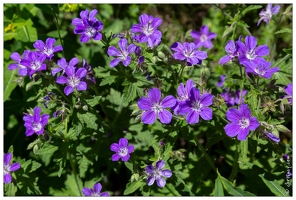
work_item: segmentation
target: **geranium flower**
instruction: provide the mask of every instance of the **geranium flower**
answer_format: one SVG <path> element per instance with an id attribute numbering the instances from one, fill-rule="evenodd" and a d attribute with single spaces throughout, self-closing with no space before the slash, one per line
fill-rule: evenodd
<path id="1" fill-rule="evenodd" d="M 111 144 L 110 149 L 111 151 L 116 152 L 112 157 L 112 161 L 118 161 L 121 157 L 121 160 L 125 162 L 129 160 L 130 156 L 129 154 L 131 154 L 134 150 L 134 146 L 132 145 L 128 146 L 128 140 L 125 138 L 121 138 L 118 144 L 116 143 Z"/>
<path id="2" fill-rule="evenodd" d="M 155 179 L 158 186 L 158 187 L 163 188 L 166 184 L 166 180 L 162 177 L 164 177 L 168 178 L 172 176 L 172 172 L 170 170 L 166 169 L 167 170 L 162 170 L 162 169 L 165 165 L 165 164 L 163 160 L 159 160 L 156 164 L 155 169 L 152 165 L 152 164 L 147 166 L 146 169 L 146 174 L 147 172 L 150 176 L 148 177 L 147 182 L 148 186 L 154 185 Z"/>
<path id="3" fill-rule="evenodd" d="M 209 32 L 209 28 L 205 25 L 200 28 L 200 31 L 194 31 L 196 30 L 191 31 L 191 37 L 195 38 L 196 39 L 194 43 L 195 43 L 197 48 L 204 46 L 206 48 L 212 48 L 213 44 L 212 44 L 211 40 L 217 36 L 217 34 L 213 32 Z"/>

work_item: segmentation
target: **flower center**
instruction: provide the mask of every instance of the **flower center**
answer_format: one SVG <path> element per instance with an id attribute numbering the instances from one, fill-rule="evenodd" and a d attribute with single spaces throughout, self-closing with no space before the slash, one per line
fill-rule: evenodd
<path id="1" fill-rule="evenodd" d="M 200 112 L 202 107 L 202 103 L 201 105 L 200 101 L 194 101 L 196 102 L 192 102 L 192 108 L 198 112 Z"/>
<path id="2" fill-rule="evenodd" d="M 10 165 L 5 165 L 4 163 L 4 175 L 9 173 L 10 171 Z"/>
<path id="3" fill-rule="evenodd" d="M 159 170 L 155 169 L 153 173 L 153 176 L 156 177 L 160 177 L 161 176 L 161 172 Z"/>
<path id="4" fill-rule="evenodd" d="M 29 64 L 31 65 L 31 69 L 34 70 L 38 70 L 39 69 L 41 65 L 40 66 L 40 62 L 36 61 L 33 61 Z"/>
<path id="5" fill-rule="evenodd" d="M 117 153 L 122 157 L 126 156 L 128 153 L 128 152 L 127 148 L 120 148 L 118 152 Z"/>
<path id="6" fill-rule="evenodd" d="M 80 79 L 78 77 L 74 76 L 70 77 L 68 77 L 68 78 L 67 82 L 68 80 L 68 85 L 72 87 L 75 87 L 80 83 Z"/>
<path id="7" fill-rule="evenodd" d="M 152 110 L 157 113 L 161 112 L 162 110 L 163 112 L 163 109 L 161 105 L 158 104 L 160 103 L 156 103 L 152 106 Z"/>
<path id="8" fill-rule="evenodd" d="M 44 49 L 43 53 L 44 53 L 48 56 L 52 54 L 53 53 L 53 49 L 51 48 L 44 47 Z"/>
<path id="9" fill-rule="evenodd" d="M 247 59 L 252 60 L 256 58 L 257 56 L 256 54 L 255 56 L 255 51 L 248 51 L 246 54 Z"/>
<path id="10" fill-rule="evenodd" d="M 150 36 L 154 31 L 154 30 L 151 26 L 150 28 L 150 23 L 147 25 L 143 26 L 143 30 L 142 28 L 143 33 L 147 36 Z"/>
<path id="11" fill-rule="evenodd" d="M 89 37 L 93 37 L 95 35 L 96 31 L 93 27 L 90 26 L 86 28 L 85 34 Z"/>
<path id="12" fill-rule="evenodd" d="M 32 129 L 36 132 L 40 131 L 42 127 L 41 123 L 39 123 L 33 122 L 32 127 Z"/>
<path id="13" fill-rule="evenodd" d="M 260 67 L 257 66 L 254 71 L 258 74 L 263 76 L 264 75 L 266 71 L 265 72 L 264 68 Z"/>
<path id="14" fill-rule="evenodd" d="M 247 128 L 249 125 L 250 124 L 250 120 L 247 118 L 244 117 L 240 119 L 239 122 L 239 126 L 243 129 Z"/>
<path id="15" fill-rule="evenodd" d="M 126 60 L 127 56 L 128 56 L 128 52 L 124 50 L 121 50 L 121 55 L 119 55 L 119 58 L 122 60 Z"/>
<path id="16" fill-rule="evenodd" d="M 207 35 L 203 34 L 200 36 L 201 43 L 202 42 L 208 41 L 207 40 Z"/>

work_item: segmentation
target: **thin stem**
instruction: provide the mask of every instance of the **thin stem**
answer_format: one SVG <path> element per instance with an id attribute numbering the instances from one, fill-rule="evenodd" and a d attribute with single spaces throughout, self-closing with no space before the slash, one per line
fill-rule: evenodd
<path id="1" fill-rule="evenodd" d="M 236 140 L 236 146 L 235 155 L 234 162 L 231 174 L 229 178 L 229 181 L 232 182 L 233 182 L 234 179 L 238 171 L 238 160 L 239 156 L 238 149 L 238 140 Z"/>
<path id="2" fill-rule="evenodd" d="M 244 80 L 242 69 L 242 67 L 243 66 L 239 65 L 240 70 L 240 74 L 243 81 L 240 87 L 240 95 L 239 104 L 241 104 L 242 100 L 242 94 L 243 90 Z"/>
<path id="3" fill-rule="evenodd" d="M 56 25 L 58 32 L 59 38 L 61 42 L 61 44 L 63 48 L 62 53 L 63 53 L 63 57 L 65 57 L 64 50 L 64 46 L 63 41 L 60 35 L 60 31 L 58 21 L 58 19 L 56 15 L 52 6 L 51 7 L 51 11 L 52 9 L 53 16 L 56 21 Z"/>
<path id="4" fill-rule="evenodd" d="M 173 76 L 174 79 L 177 84 L 178 84 L 178 81 L 176 77 L 175 72 L 172 67 L 168 64 L 168 66 L 172 72 Z"/>
<path id="5" fill-rule="evenodd" d="M 67 154 L 68 152 L 69 159 L 73 172 L 75 179 L 76 185 L 79 191 L 80 196 L 82 196 L 81 188 L 80 187 L 78 183 L 77 174 L 75 167 L 75 165 L 73 161 L 70 153 L 69 152 L 68 150 Z"/>

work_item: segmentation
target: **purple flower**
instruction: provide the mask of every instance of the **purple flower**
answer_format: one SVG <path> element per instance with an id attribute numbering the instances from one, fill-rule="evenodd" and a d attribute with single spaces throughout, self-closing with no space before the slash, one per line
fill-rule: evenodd
<path id="1" fill-rule="evenodd" d="M 167 96 L 161 100 L 161 92 L 158 88 L 153 88 L 149 90 L 148 94 L 148 98 L 146 97 L 141 97 L 138 101 L 138 106 L 140 109 L 145 111 L 142 116 L 142 122 L 146 124 L 153 124 L 155 121 L 157 116 L 161 122 L 162 123 L 166 124 L 170 123 L 172 118 L 172 114 L 167 110 L 164 108 L 169 108 L 173 107 L 176 103 L 176 99 L 171 95 Z"/>
<path id="2" fill-rule="evenodd" d="M 160 18 L 152 17 L 154 16 L 149 16 L 146 14 L 142 14 L 139 18 L 140 23 L 132 25 L 131 29 L 131 32 L 135 33 L 139 33 L 139 35 L 135 35 L 133 38 L 137 40 L 140 43 L 146 43 L 149 45 L 147 46 L 151 48 L 154 46 L 158 45 L 161 41 L 162 34 L 157 28 L 161 25 L 162 21 Z"/>
<path id="3" fill-rule="evenodd" d="M 239 55 L 238 49 L 237 46 L 233 40 L 232 40 L 228 41 L 228 42 L 225 47 L 225 51 L 229 54 L 227 55 L 226 55 L 221 58 L 220 57 L 219 64 L 223 65 L 230 61 L 234 58 Z"/>
<path id="4" fill-rule="evenodd" d="M 288 154 L 284 154 L 283 157 L 283 158 L 285 161 L 290 160 L 290 158 Z"/>
<path id="5" fill-rule="evenodd" d="M 281 142 L 280 141 L 280 138 L 279 138 L 271 133 L 267 132 L 265 133 L 268 138 L 273 141 L 277 143 Z"/>
<path id="6" fill-rule="evenodd" d="M 257 24 L 257 26 L 259 26 L 262 20 L 268 25 L 270 22 L 270 20 L 272 16 L 273 15 L 277 14 L 280 10 L 280 6 L 279 5 L 274 7 L 272 7 L 272 4 L 268 4 L 266 8 L 266 11 L 264 11 L 264 8 L 259 14 L 260 18 Z"/>
<path id="7" fill-rule="evenodd" d="M 226 118 L 231 122 L 225 126 L 224 129 L 226 133 L 229 137 L 233 137 L 238 136 L 237 139 L 240 140 L 245 140 L 248 135 L 250 130 L 256 130 L 256 128 L 260 126 L 260 125 L 256 117 L 251 117 L 251 112 L 249 109 L 247 104 L 241 104 L 239 110 L 235 108 L 230 108 L 226 113 Z"/>
<path id="8" fill-rule="evenodd" d="M 56 81 L 57 83 L 62 84 L 66 84 L 68 85 L 64 88 L 64 92 L 67 96 L 74 91 L 75 88 L 80 91 L 85 90 L 87 89 L 87 85 L 86 82 L 80 80 L 86 76 L 87 70 L 84 68 L 78 68 L 78 69 L 72 66 L 67 66 L 69 67 L 66 67 L 65 71 L 67 75 L 67 77 L 63 76 L 59 76 Z"/>
<path id="9" fill-rule="evenodd" d="M 103 25 L 101 21 L 96 19 L 95 16 L 97 14 L 97 10 L 95 9 L 89 13 L 89 17 L 88 14 L 88 10 L 82 11 L 80 13 L 81 20 L 80 18 L 74 18 L 72 21 L 72 25 L 76 26 L 74 30 L 74 33 L 77 34 L 81 34 L 80 39 L 81 42 L 84 43 L 88 41 L 89 41 L 90 38 L 93 38 L 95 40 L 101 40 L 102 38 L 102 34 L 99 32 L 103 29 Z"/>
<path id="10" fill-rule="evenodd" d="M 55 99 L 57 95 L 56 94 L 52 92 L 48 92 L 48 94 L 43 98 L 44 100 L 44 107 L 47 108 L 48 108 L 47 105 L 47 103 L 53 99 Z"/>
<path id="11" fill-rule="evenodd" d="M 179 104 L 179 111 L 181 115 L 186 115 L 186 121 L 190 124 L 195 124 L 199 122 L 199 115 L 205 120 L 211 120 L 212 118 L 212 111 L 209 107 L 212 103 L 213 99 L 213 95 L 208 93 L 204 93 L 201 97 L 200 95 L 200 91 L 196 88 L 193 87 L 190 91 L 190 95 L 188 101 L 185 101 Z"/>
<path id="12" fill-rule="evenodd" d="M 244 102 L 244 98 L 243 97 L 246 95 L 247 91 L 245 90 L 242 91 L 242 96 L 241 103 L 240 100 L 240 94 L 241 90 L 236 90 L 238 91 L 229 92 L 225 92 L 221 94 L 221 95 L 225 101 L 227 106 L 230 107 L 234 106 L 235 105 L 239 105 L 239 104 Z"/>
<path id="13" fill-rule="evenodd" d="M 11 183 L 12 179 L 12 177 L 10 173 L 19 169 L 20 168 L 20 164 L 16 162 L 17 163 L 14 163 L 10 164 L 12 158 L 12 154 L 10 153 L 6 153 L 4 156 L 4 167 L 3 165 L 4 173 L 3 180 L 5 184 Z"/>
<path id="14" fill-rule="evenodd" d="M 201 61 L 207 58 L 208 57 L 206 52 L 204 51 L 199 51 L 194 43 L 190 43 L 184 42 L 183 46 L 180 42 L 175 42 L 171 47 L 171 49 L 175 51 L 173 55 L 173 57 L 177 60 L 186 60 L 188 66 L 194 65 L 197 64 L 201 64 Z"/>
<path id="15" fill-rule="evenodd" d="M 279 71 L 279 69 L 278 67 L 270 68 L 271 64 L 270 62 L 267 62 L 263 59 L 256 62 L 248 62 L 248 61 L 242 64 L 246 67 L 245 68 L 246 72 L 249 73 L 255 74 L 255 75 L 269 79 L 270 79 L 275 72 Z"/>
<path id="16" fill-rule="evenodd" d="M 82 67 L 86 69 L 87 71 L 86 75 L 83 79 L 82 77 L 82 81 L 86 81 L 85 82 L 89 81 L 95 84 L 96 83 L 94 75 L 94 71 L 92 69 L 91 65 L 87 63 L 85 59 L 83 57 Z"/>
<path id="17" fill-rule="evenodd" d="M 110 62 L 110 65 L 112 68 L 118 65 L 121 60 L 122 62 L 125 67 L 129 65 L 131 61 L 131 57 L 128 55 L 134 52 L 136 48 L 136 45 L 132 44 L 130 44 L 127 48 L 128 41 L 124 38 L 122 39 L 120 39 L 118 43 L 120 50 L 119 50 L 113 46 L 111 46 L 109 47 L 107 52 L 109 56 L 114 56 L 118 57 L 114 59 Z"/>
<path id="18" fill-rule="evenodd" d="M 139 66 L 140 65 L 144 62 L 145 58 L 144 56 L 140 56 L 138 59 L 137 65 Z"/>
<path id="19" fill-rule="evenodd" d="M 29 73 L 28 72 L 27 66 L 21 64 L 21 61 L 24 59 L 28 59 L 28 55 L 30 51 L 31 50 L 25 50 L 23 54 L 23 58 L 22 59 L 20 55 L 18 54 L 20 53 L 14 52 L 12 53 L 10 57 L 10 58 L 16 62 L 16 63 L 9 64 L 8 67 L 9 70 L 13 70 L 18 69 L 18 74 L 21 76 L 25 76 Z"/>
<path id="20" fill-rule="evenodd" d="M 54 45 L 56 41 L 54 38 L 47 38 L 46 41 L 46 45 L 42 40 L 38 40 L 33 44 L 34 48 L 38 49 L 39 50 L 47 56 L 47 58 L 51 60 L 54 55 L 55 52 L 62 51 L 63 49 L 64 48 L 60 45 L 54 47 Z"/>
<path id="21" fill-rule="evenodd" d="M 267 45 L 261 45 L 257 47 L 257 42 L 255 37 L 251 36 L 246 36 L 245 41 L 246 44 L 240 41 L 237 41 L 236 43 L 238 47 L 238 50 L 240 54 L 238 57 L 240 64 L 244 65 L 247 62 L 254 62 L 264 59 L 259 56 L 265 56 L 269 54 L 269 50 Z"/>
<path id="22" fill-rule="evenodd" d="M 223 87 L 225 80 L 226 76 L 225 75 L 221 75 L 220 78 L 220 83 L 219 81 L 216 85 L 219 87 Z"/>
<path id="23" fill-rule="evenodd" d="M 107 192 L 102 192 L 101 194 L 102 185 L 100 183 L 96 183 L 95 185 L 94 183 L 93 189 L 91 188 L 83 188 L 82 191 L 85 196 L 91 196 L 95 197 L 100 196 L 109 196 L 111 195 Z"/>
<path id="24" fill-rule="evenodd" d="M 148 173 L 150 175 L 147 180 L 148 187 L 149 186 L 154 185 L 155 179 L 158 186 L 158 187 L 163 188 L 166 184 L 166 180 L 162 177 L 164 177 L 168 178 L 172 176 L 172 172 L 170 170 L 166 169 L 167 170 L 162 170 L 162 169 L 165 165 L 164 161 L 162 160 L 158 160 L 160 161 L 157 161 L 155 168 L 151 165 L 146 166 L 146 173 Z"/>
<path id="25" fill-rule="evenodd" d="M 292 101 L 293 103 L 292 98 L 292 91 L 293 93 L 292 88 L 292 83 L 288 84 L 285 88 L 285 92 L 289 95 L 284 96 L 287 97 L 290 104 L 292 105 Z"/>
<path id="26" fill-rule="evenodd" d="M 25 115 L 23 118 L 24 122 L 25 122 L 24 126 L 26 127 L 26 136 L 30 136 L 34 133 L 36 133 L 38 135 L 43 134 L 44 130 L 44 126 L 48 123 L 48 120 L 50 116 L 47 114 L 43 114 L 41 117 L 41 111 L 40 107 L 35 107 L 33 111 L 33 115 L 29 114 L 25 114 Z"/>
<path id="27" fill-rule="evenodd" d="M 71 66 L 73 67 L 78 64 L 79 60 L 79 59 L 75 57 L 71 59 L 68 65 L 68 63 L 67 63 L 65 58 L 62 58 L 57 61 L 57 63 L 59 67 L 53 68 L 52 71 L 52 76 L 55 76 L 56 74 L 57 73 L 61 71 L 62 71 L 61 75 L 63 75 L 65 72 L 66 67 Z"/>
<path id="28" fill-rule="evenodd" d="M 189 99 L 190 93 L 191 88 L 195 87 L 195 85 L 193 81 L 191 80 L 193 79 L 189 79 L 188 81 L 187 79 L 186 85 L 185 87 L 183 83 L 182 82 L 179 86 L 177 90 L 178 97 L 177 98 L 176 105 L 170 109 L 173 109 L 175 114 L 178 115 L 179 113 L 179 109 L 180 109 L 179 107 L 180 103 L 185 101 Z"/>
<path id="29" fill-rule="evenodd" d="M 209 30 L 207 26 L 205 25 L 200 28 L 200 31 L 194 31 L 196 30 L 191 31 L 191 37 L 195 38 L 196 39 L 194 43 L 195 43 L 197 48 L 204 46 L 206 48 L 212 48 L 213 44 L 212 44 L 211 40 L 216 37 L 217 34 L 213 32 L 209 32 Z"/>
<path id="30" fill-rule="evenodd" d="M 129 160 L 130 156 L 129 154 L 131 154 L 134 150 L 134 146 L 132 145 L 128 146 L 128 140 L 125 138 L 121 138 L 118 144 L 116 143 L 111 144 L 110 149 L 111 151 L 116 152 L 116 153 L 112 155 L 112 161 L 117 161 L 121 158 L 122 161 L 125 162 Z"/>
<path id="31" fill-rule="evenodd" d="M 42 53 L 38 52 L 29 52 L 27 58 L 20 61 L 20 64 L 26 66 L 28 70 L 28 75 L 29 73 L 30 78 L 32 78 L 32 76 L 35 72 L 39 71 L 46 70 L 46 65 L 47 64 L 43 63 L 46 59 L 46 55 Z"/>

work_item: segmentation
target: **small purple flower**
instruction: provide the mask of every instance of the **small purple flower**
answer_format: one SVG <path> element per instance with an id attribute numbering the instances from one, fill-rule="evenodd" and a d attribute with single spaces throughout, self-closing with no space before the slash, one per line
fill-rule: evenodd
<path id="1" fill-rule="evenodd" d="M 213 44 L 212 44 L 211 40 L 216 37 L 217 34 L 213 32 L 209 32 L 209 28 L 205 25 L 200 28 L 200 31 L 194 31 L 196 30 L 191 31 L 191 37 L 195 38 L 196 39 L 194 43 L 195 43 L 197 48 L 204 46 L 206 48 L 212 48 Z"/>
<path id="2" fill-rule="evenodd" d="M 46 55 L 40 52 L 29 52 L 27 58 L 20 61 L 20 64 L 26 66 L 28 70 L 28 75 L 29 73 L 30 78 L 32 78 L 32 76 L 35 72 L 39 71 L 46 70 L 46 65 L 47 64 L 43 63 L 46 59 Z"/>
<path id="3" fill-rule="evenodd" d="M 35 107 L 33 111 L 33 115 L 29 114 L 25 114 L 25 115 L 23 118 L 24 122 L 25 122 L 24 126 L 26 127 L 26 136 L 30 136 L 35 133 L 38 135 L 43 134 L 44 130 L 44 126 L 48 123 L 48 120 L 50 116 L 47 114 L 43 114 L 41 117 L 41 111 L 40 107 Z"/>
<path id="4" fill-rule="evenodd" d="M 290 158 L 288 154 L 284 154 L 283 157 L 283 158 L 285 161 L 290 160 Z"/>
<path id="5" fill-rule="evenodd" d="M 86 82 L 80 80 L 86 76 L 87 70 L 84 68 L 78 68 L 78 69 L 72 66 L 67 66 L 69 67 L 66 67 L 65 71 L 67 75 L 67 77 L 63 76 L 59 76 L 56 81 L 57 83 L 62 84 L 66 84 L 68 85 L 64 88 L 64 92 L 67 96 L 74 91 L 75 88 L 80 91 L 85 90 L 87 89 L 87 85 Z"/>
<path id="6" fill-rule="evenodd" d="M 190 91 L 190 95 L 188 101 L 185 101 L 179 104 L 179 111 L 181 115 L 186 115 L 186 121 L 190 124 L 195 124 L 199 122 L 199 116 L 200 116 L 205 120 L 211 120 L 212 118 L 212 111 L 209 107 L 212 103 L 213 99 L 213 95 L 208 93 L 204 93 L 201 97 L 200 95 L 200 91 L 196 88 L 193 87 Z"/>
<path id="7" fill-rule="evenodd" d="M 183 83 L 182 82 L 179 86 L 177 90 L 178 97 L 177 98 L 176 105 L 170 109 L 173 109 L 175 114 L 178 115 L 179 113 L 179 109 L 180 109 L 179 107 L 180 103 L 185 101 L 189 99 L 190 95 L 190 92 L 191 88 L 195 87 L 195 85 L 192 79 L 188 79 L 190 80 L 187 80 L 186 85 L 185 87 Z"/>
<path id="8" fill-rule="evenodd" d="M 271 62 L 267 62 L 263 59 L 256 62 L 248 62 L 248 61 L 242 64 L 246 67 L 245 68 L 246 72 L 249 73 L 255 74 L 255 75 L 269 79 L 270 79 L 275 72 L 279 71 L 279 69 L 278 67 L 270 68 L 271 64 Z"/>
<path id="9" fill-rule="evenodd" d="M 277 14 L 280 10 L 280 6 L 279 5 L 277 6 L 272 7 L 272 4 L 268 4 L 266 8 L 266 11 L 264 11 L 264 8 L 259 14 L 260 18 L 257 24 L 257 26 L 259 26 L 262 20 L 268 25 L 270 22 L 270 20 L 272 16 L 273 15 Z"/>
<path id="10" fill-rule="evenodd" d="M 167 110 L 164 108 L 169 108 L 173 107 L 176 103 L 176 99 L 171 95 L 167 96 L 161 100 L 161 92 L 158 88 L 153 88 L 149 90 L 148 94 L 148 98 L 146 97 L 141 97 L 138 101 L 138 106 L 140 109 L 145 111 L 142 116 L 142 122 L 146 124 L 153 124 L 155 121 L 157 116 L 161 122 L 162 123 L 166 124 L 170 123 L 172 118 L 172 114 Z"/>
<path id="11" fill-rule="evenodd" d="M 276 143 L 279 143 L 280 142 L 280 138 L 279 138 L 271 133 L 267 132 L 265 133 L 268 138 Z"/>
<path id="12" fill-rule="evenodd" d="M 21 64 L 21 61 L 24 59 L 28 59 L 28 57 L 30 50 L 25 50 L 23 54 L 22 59 L 18 52 L 13 52 L 10 57 L 10 58 L 16 62 L 16 63 L 9 64 L 8 68 L 9 70 L 13 70 L 18 69 L 18 74 L 21 76 L 25 76 L 29 73 L 28 72 L 27 66 Z"/>
<path id="13" fill-rule="evenodd" d="M 140 56 L 138 59 L 137 65 L 139 66 L 140 65 L 144 62 L 145 58 L 144 56 Z"/>
<path id="14" fill-rule="evenodd" d="M 88 14 L 88 10 L 82 11 L 80 13 L 81 20 L 80 18 L 74 18 L 72 21 L 72 25 L 76 26 L 74 30 L 74 33 L 77 34 L 81 34 L 80 39 L 81 42 L 84 43 L 90 40 L 90 38 L 93 38 L 95 40 L 101 40 L 102 38 L 102 34 L 99 32 L 103 29 L 103 25 L 101 21 L 96 19 L 95 16 L 97 14 L 97 10 L 95 9 L 89 13 L 89 17 Z"/>
<path id="15" fill-rule="evenodd" d="M 11 183 L 12 179 L 11 172 L 18 170 L 20 168 L 20 164 L 16 162 L 17 163 L 14 163 L 10 164 L 12 158 L 12 154 L 10 153 L 6 153 L 4 156 L 4 167 L 3 165 L 4 173 L 3 180 L 5 184 Z"/>
<path id="16" fill-rule="evenodd" d="M 48 108 L 47 105 L 47 103 L 53 99 L 55 99 L 57 95 L 56 94 L 52 92 L 48 92 L 48 94 L 43 98 L 44 100 L 44 107 L 47 108 Z"/>
<path id="17" fill-rule="evenodd" d="M 285 88 L 285 92 L 289 95 L 284 96 L 289 98 L 288 99 L 288 100 L 291 105 L 292 105 L 292 101 L 293 103 L 292 98 L 292 91 L 293 93 L 292 87 L 292 83 L 288 84 Z"/>
<path id="18" fill-rule="evenodd" d="M 256 130 L 256 128 L 260 126 L 260 125 L 256 117 L 251 117 L 251 112 L 249 109 L 247 104 L 242 104 L 239 109 L 233 108 L 228 109 L 226 113 L 226 118 L 231 122 L 225 126 L 224 129 L 226 133 L 229 137 L 233 137 L 238 136 L 237 139 L 240 140 L 245 140 L 251 130 Z"/>
<path id="19" fill-rule="evenodd" d="M 175 42 L 171 47 L 171 49 L 175 51 L 173 55 L 173 57 L 177 60 L 186 60 L 188 66 L 191 66 L 197 64 L 201 64 L 202 60 L 206 59 L 208 57 L 206 52 L 204 51 L 199 51 L 194 43 L 190 43 L 184 42 L 183 46 L 180 42 Z"/>
<path id="20" fill-rule="evenodd" d="M 96 183 L 95 185 L 94 183 L 93 189 L 91 188 L 83 188 L 82 191 L 85 196 L 90 196 L 94 197 L 101 196 L 109 196 L 111 195 L 107 192 L 102 192 L 101 194 L 102 185 L 100 183 Z"/>
<path id="21" fill-rule="evenodd" d="M 162 34 L 157 28 L 161 25 L 162 21 L 160 18 L 152 17 L 154 16 L 149 16 L 146 14 L 142 14 L 139 18 L 140 23 L 132 25 L 131 29 L 131 32 L 135 33 L 139 33 L 139 35 L 135 35 L 133 38 L 137 40 L 140 43 L 147 43 L 148 45 L 148 47 L 152 48 L 152 47 L 160 44 L 161 40 Z"/>
<path id="22" fill-rule="evenodd" d="M 94 75 L 94 71 L 92 69 L 91 65 L 87 63 L 85 59 L 83 57 L 82 67 L 86 69 L 87 71 L 86 75 L 83 79 L 82 77 L 82 81 L 86 81 L 85 82 L 89 81 L 95 84 L 96 83 Z"/>
<path id="23" fill-rule="evenodd" d="M 109 47 L 107 52 L 109 56 L 114 56 L 118 57 L 114 59 L 110 62 L 110 65 L 112 68 L 118 65 L 121 60 L 123 64 L 126 68 L 130 63 L 131 61 L 131 57 L 128 55 L 132 53 L 136 50 L 136 45 L 132 44 L 130 44 L 127 48 L 128 41 L 124 38 L 122 39 L 120 39 L 118 43 L 120 49 L 118 50 L 116 47 L 112 46 Z"/>
<path id="24" fill-rule="evenodd" d="M 234 58 L 238 56 L 239 54 L 237 46 L 233 40 L 232 40 L 228 41 L 228 42 L 225 47 L 225 51 L 229 54 L 227 55 L 226 55 L 221 58 L 220 57 L 219 64 L 223 65 L 230 61 Z"/>
<path id="25" fill-rule="evenodd" d="M 128 140 L 125 138 L 121 138 L 118 144 L 116 143 L 111 144 L 110 149 L 111 151 L 116 152 L 116 153 L 112 155 L 112 161 L 117 161 L 121 158 L 122 161 L 125 162 L 129 160 L 130 156 L 129 154 L 131 154 L 134 150 L 134 146 L 132 145 L 128 146 Z"/>
<path id="26" fill-rule="evenodd" d="M 63 49 L 64 48 L 60 45 L 58 45 L 54 47 L 54 45 L 56 41 L 54 38 L 48 38 L 47 37 L 45 45 L 44 42 L 42 40 L 38 40 L 33 44 L 34 48 L 38 49 L 40 52 L 44 53 L 47 57 L 47 59 L 51 60 L 54 55 L 55 52 L 62 51 Z"/>
<path id="27" fill-rule="evenodd" d="M 245 44 L 239 40 L 236 43 L 238 47 L 238 50 L 240 54 L 238 57 L 240 64 L 244 65 L 247 62 L 255 62 L 261 60 L 263 60 L 264 59 L 260 57 L 262 56 L 266 56 L 269 54 L 269 50 L 267 45 L 261 45 L 257 47 L 257 41 L 255 37 L 251 36 L 246 36 L 245 41 L 246 44 Z"/>
<path id="28" fill-rule="evenodd" d="M 216 86 L 220 87 L 224 87 L 222 86 L 224 85 L 226 76 L 225 75 L 221 75 L 220 78 L 220 82 L 217 83 Z"/>
<path id="29" fill-rule="evenodd" d="M 55 76 L 56 74 L 57 73 L 61 71 L 62 71 L 61 75 L 63 75 L 65 72 L 66 67 L 71 66 L 73 67 L 78 64 L 79 60 L 79 59 L 75 57 L 71 59 L 68 65 L 68 63 L 67 63 L 65 58 L 62 58 L 57 61 L 57 63 L 59 67 L 53 68 L 52 71 L 52 76 Z"/>
<path id="30" fill-rule="evenodd" d="M 240 96 L 241 90 L 236 90 L 238 91 L 229 92 L 225 92 L 221 94 L 221 95 L 225 101 L 227 106 L 230 107 L 234 106 L 235 105 L 239 105 L 239 104 L 244 102 L 244 96 L 246 95 L 247 91 L 245 90 L 242 91 L 242 98 L 240 103 Z"/>
<path id="31" fill-rule="evenodd" d="M 164 161 L 162 160 L 158 160 L 154 169 L 153 164 L 146 166 L 146 173 L 148 173 L 150 175 L 147 180 L 148 187 L 149 186 L 154 185 L 155 179 L 158 186 L 158 187 L 162 188 L 166 185 L 166 181 L 163 177 L 169 178 L 172 176 L 172 172 L 171 171 L 167 169 L 163 170 L 162 169 L 165 165 Z"/>

